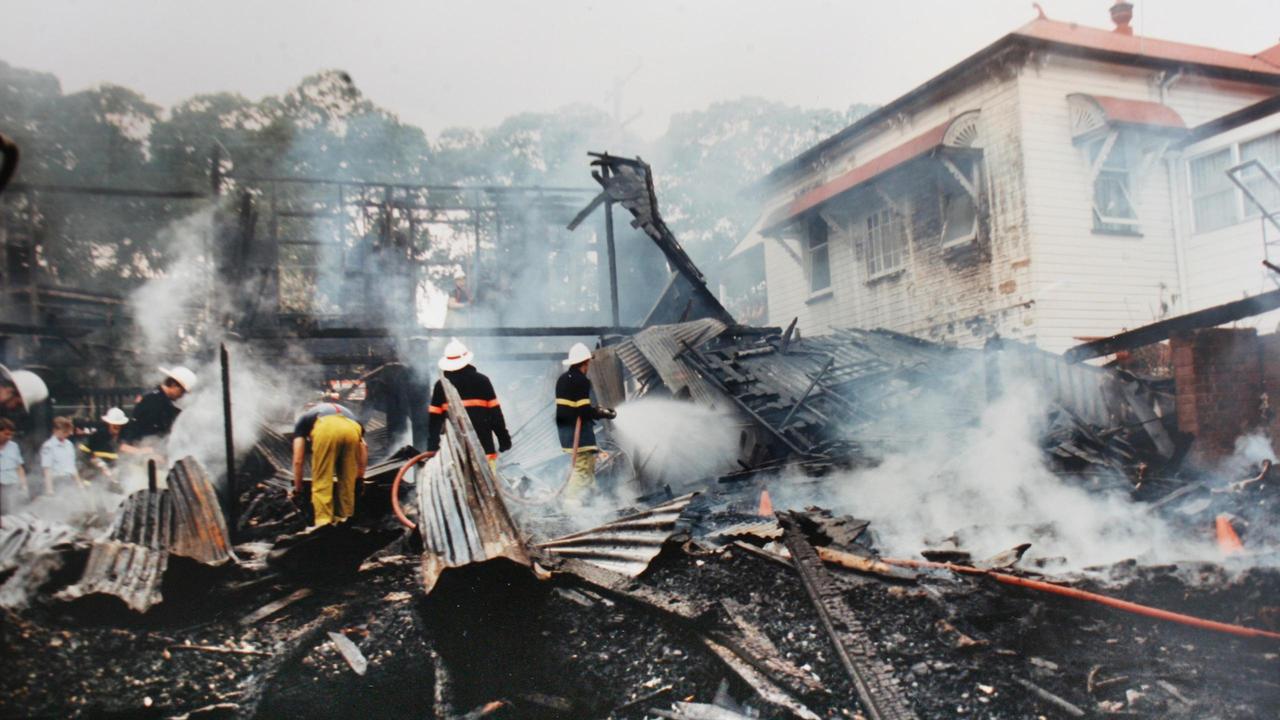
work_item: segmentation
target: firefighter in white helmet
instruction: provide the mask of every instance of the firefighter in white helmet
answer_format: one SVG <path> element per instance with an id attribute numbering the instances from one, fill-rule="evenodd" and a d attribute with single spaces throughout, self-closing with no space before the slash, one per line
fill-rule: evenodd
<path id="1" fill-rule="evenodd" d="M 184 366 L 176 366 L 172 368 L 158 367 L 164 378 L 156 388 L 142 396 L 135 406 L 130 420 L 121 433 L 122 449 L 126 451 L 136 450 L 140 444 L 151 438 L 162 439 L 168 435 L 181 410 L 174 403 L 193 390 L 198 382 L 194 372 Z"/>
<path id="2" fill-rule="evenodd" d="M 26 370 L 12 371 L 0 364 L 0 417 L 8 418 L 16 423 L 27 416 L 32 407 L 48 399 L 48 389 L 43 380 L 33 372 Z"/>
<path id="3" fill-rule="evenodd" d="M 512 442 L 499 401 L 490 378 L 479 372 L 473 364 L 475 356 L 464 344 L 455 338 L 449 342 L 438 364 L 443 376 L 455 387 L 490 464 L 495 469 L 498 454 L 512 448 Z M 434 385 L 430 403 L 427 451 L 433 454 L 439 450 L 440 437 L 447 413 L 459 411 L 448 406 L 442 383 L 438 379 Z"/>
<path id="4" fill-rule="evenodd" d="M 591 382 L 587 375 L 592 353 L 584 343 L 576 343 L 570 350 L 567 358 L 561 363 L 568 368 L 557 380 L 555 391 L 555 420 L 562 449 L 571 455 L 572 473 L 565 490 L 565 499 L 572 502 L 580 502 L 595 489 L 595 467 L 599 450 L 594 433 L 594 422 L 598 419 L 611 419 L 617 416 L 614 410 L 592 406 L 591 397 Z"/>

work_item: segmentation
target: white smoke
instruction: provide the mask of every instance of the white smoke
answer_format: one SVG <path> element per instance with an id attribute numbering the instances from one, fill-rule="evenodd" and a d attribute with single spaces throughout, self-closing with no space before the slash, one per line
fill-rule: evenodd
<path id="1" fill-rule="evenodd" d="M 739 451 L 740 430 L 738 421 L 730 414 L 692 403 L 662 398 L 649 398 L 627 403 L 617 408 L 618 416 L 614 423 L 615 439 L 645 476 L 658 484 L 669 484 L 677 489 L 692 480 L 716 476 L 733 468 Z"/>
<path id="2" fill-rule="evenodd" d="M 305 388 L 282 367 L 268 365 L 254 358 L 243 346 L 228 343 L 234 444 L 239 456 L 255 444 L 260 436 L 260 423 L 276 418 L 292 417 L 310 397 Z M 201 382 L 193 392 L 178 403 L 184 409 L 175 422 L 166 445 L 166 456 L 171 463 L 188 456 L 195 457 L 215 481 L 226 472 L 225 434 L 220 361 L 215 359 L 194 369 Z"/>
<path id="3" fill-rule="evenodd" d="M 219 289 L 214 277 L 210 250 L 214 229 L 215 206 L 211 204 L 173 223 L 159 233 L 158 241 L 168 248 L 168 254 L 172 259 L 165 268 L 152 271 L 150 279 L 129 296 L 130 306 L 144 353 L 156 358 L 193 350 L 201 326 L 210 322 L 212 312 L 220 303 Z"/>
<path id="4" fill-rule="evenodd" d="M 920 551 L 955 533 L 961 546 L 978 560 L 1027 541 L 1033 544 L 1026 558 L 1065 559 L 1064 569 L 1076 569 L 1134 558 L 1144 562 L 1222 559 L 1216 547 L 1177 535 L 1171 527 L 1124 494 L 1087 491 L 1048 469 L 1040 442 L 1046 416 L 1046 400 L 1031 383 L 1008 383 L 1004 394 L 986 408 L 978 425 L 959 431 L 932 433 L 914 446 L 900 448 L 875 468 L 853 472 L 832 482 L 829 499 L 835 509 L 870 521 L 885 555 L 915 558 Z M 793 498 L 787 491 L 787 483 L 778 483 L 775 493 L 779 505 L 803 505 L 814 500 Z M 930 427 L 931 418 L 917 417 L 916 427 Z"/>
<path id="5" fill-rule="evenodd" d="M 171 260 L 129 298 L 139 338 L 140 381 L 147 385 L 160 382 L 158 365 L 184 364 L 196 372 L 198 383 L 194 391 L 176 402 L 181 411 L 162 451 L 169 464 L 188 456 L 194 456 L 216 482 L 226 471 L 219 344 L 226 342 L 231 356 L 230 373 L 234 437 L 237 452 L 242 455 L 259 438 L 261 421 L 291 416 L 310 396 L 288 370 L 289 363 L 269 365 L 253 357 L 248 348 L 228 340 L 221 319 L 235 314 L 238 293 L 219 282 L 210 248 L 216 229 L 214 205 L 210 205 L 164 228 L 159 237 Z M 119 479 L 127 492 L 146 486 L 146 473 L 134 464 L 125 463 Z M 167 466 L 159 468 L 161 483 L 167 472 Z"/>

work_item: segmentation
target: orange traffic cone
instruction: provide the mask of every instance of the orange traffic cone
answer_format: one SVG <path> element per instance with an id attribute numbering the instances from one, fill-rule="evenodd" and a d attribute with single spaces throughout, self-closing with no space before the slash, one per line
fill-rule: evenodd
<path id="1" fill-rule="evenodd" d="M 1243 552 L 1243 545 L 1239 537 L 1235 531 L 1227 514 L 1219 514 L 1216 519 L 1216 529 L 1217 541 L 1220 549 L 1226 554 L 1233 554 Z"/>
<path id="2" fill-rule="evenodd" d="M 774 517 L 774 512 L 771 500 L 767 489 L 763 489 L 760 498 L 758 510 L 758 515 L 764 517 Z"/>

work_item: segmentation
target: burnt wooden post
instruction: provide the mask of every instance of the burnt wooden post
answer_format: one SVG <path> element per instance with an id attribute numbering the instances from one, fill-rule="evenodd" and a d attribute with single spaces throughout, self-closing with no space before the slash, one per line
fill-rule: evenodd
<path id="1" fill-rule="evenodd" d="M 620 319 L 619 298 L 613 216 L 612 206 L 613 202 L 611 198 L 606 198 L 604 212 L 609 274 L 611 310 L 612 326 L 617 327 L 621 326 Z M 607 181 L 610 171 L 606 164 L 602 169 L 602 175 Z M 604 192 L 608 193 L 608 188 L 606 183 Z"/>
<path id="2" fill-rule="evenodd" d="M 239 500 L 237 490 L 233 433 L 231 392 L 229 368 L 229 353 L 224 342 L 220 347 L 220 356 L 226 461 L 227 509 L 227 523 L 229 539 L 234 543 L 238 529 L 238 504 Z"/>
<path id="3" fill-rule="evenodd" d="M 155 459 L 149 459 L 147 463 L 148 483 L 148 489 L 150 493 L 154 493 L 157 491 L 158 487 L 157 464 Z"/>

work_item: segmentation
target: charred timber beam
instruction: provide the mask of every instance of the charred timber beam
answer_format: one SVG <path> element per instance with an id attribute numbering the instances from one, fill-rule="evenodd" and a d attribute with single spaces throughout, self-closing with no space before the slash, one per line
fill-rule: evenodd
<path id="1" fill-rule="evenodd" d="M 447 328 L 412 328 L 410 338 L 461 337 L 561 337 L 615 335 L 632 335 L 643 328 L 626 326 L 537 326 L 533 327 L 469 327 Z M 247 336 L 251 339 L 294 339 L 317 338 L 357 339 L 366 338 L 395 338 L 404 335 L 388 328 L 335 327 L 331 328 L 296 328 L 275 332 L 265 329 L 250 330 Z"/>
<path id="2" fill-rule="evenodd" d="M 779 430 L 785 430 L 796 413 L 805 403 L 814 389 L 835 363 L 835 358 L 831 357 L 819 372 L 813 379 L 801 396 L 790 410 L 779 426 Z"/>
<path id="3" fill-rule="evenodd" d="M 210 197 L 208 193 L 196 191 L 166 190 L 135 188 L 119 188 L 80 186 L 67 186 L 31 183 L 15 183 L 9 187 L 11 192 L 39 192 L 65 194 L 156 199 L 173 199 L 196 200 Z"/>
<path id="4" fill-rule="evenodd" d="M 808 456 L 810 453 L 800 448 L 793 442 L 779 429 L 773 426 L 745 402 L 730 391 L 727 387 L 710 369 L 710 364 L 704 356 L 687 342 L 682 341 L 687 357 L 693 359 L 692 363 L 700 374 L 745 412 L 763 428 L 786 445 L 791 450 L 799 455 Z"/>
<path id="5" fill-rule="evenodd" d="M 791 555 L 793 564 L 825 630 L 832 642 L 840 661 L 854 685 L 866 716 L 872 720 L 908 720 L 916 717 L 900 688 L 889 664 L 875 657 L 875 648 L 859 621 L 850 611 L 841 591 L 832 579 L 815 550 L 802 533 L 797 515 L 779 512 L 778 518 L 784 529 L 784 541 Z"/>
<path id="6" fill-rule="evenodd" d="M 1250 317 L 1280 308 L 1280 289 L 1266 293 L 1174 317 L 1105 338 L 1081 344 L 1066 351 L 1063 356 L 1070 362 L 1077 362 L 1147 345 L 1165 340 L 1175 333 L 1216 326 Z"/>

